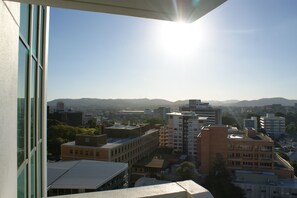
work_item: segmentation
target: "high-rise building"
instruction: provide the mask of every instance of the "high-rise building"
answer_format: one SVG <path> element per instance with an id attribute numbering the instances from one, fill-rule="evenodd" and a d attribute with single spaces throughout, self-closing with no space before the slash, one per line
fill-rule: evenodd
<path id="1" fill-rule="evenodd" d="M 46 196 L 47 187 L 46 156 L 46 110 L 47 65 L 48 43 L 49 10 L 48 6 L 117 14 L 175 21 L 181 19 L 190 22 L 194 21 L 212 10 L 224 2 L 226 0 L 204 0 L 200 1 L 198 6 L 189 1 L 179 1 L 175 4 L 171 1 L 158 1 L 142 0 L 132 3 L 129 1 L 104 1 L 100 0 L 94 1 L 62 1 L 62 0 L 50 1 L 14 0 L 18 2 L 8 1 L 0 1 L 0 22 L 1 26 L 0 37 L 0 78 L 2 83 L 0 85 L 0 104 L 1 108 L 0 119 L 0 170 L 5 170 L 5 174 L 2 174 L 0 178 L 0 197 L 7 197 L 11 198 L 20 197 L 37 197 Z M 29 4 L 31 3 L 41 4 L 44 6 Z"/>
<path id="2" fill-rule="evenodd" d="M 197 150 L 198 162 L 201 164 L 200 169 L 202 173 L 208 173 L 210 169 L 217 157 L 220 157 L 225 160 L 227 168 L 230 170 L 248 170 L 262 172 L 274 172 L 278 177 L 283 178 L 290 179 L 294 178 L 294 170 L 292 166 L 278 155 L 274 150 L 274 143 L 271 138 L 261 133 L 257 133 L 256 131 L 251 129 L 247 130 L 242 134 L 228 134 L 228 128 L 224 126 L 210 126 L 208 127 L 204 127 L 198 137 L 197 141 Z"/>
<path id="3" fill-rule="evenodd" d="M 209 103 L 202 103 L 201 100 L 194 99 L 190 99 L 188 104 L 189 105 L 180 107 L 180 111 L 190 111 L 194 112 L 200 117 L 207 117 L 207 124 L 212 125 L 218 125 L 222 124 L 222 112 L 220 108 L 215 108 L 209 105 Z"/>
<path id="4" fill-rule="evenodd" d="M 283 117 L 276 116 L 273 114 L 267 113 L 266 116 L 261 116 L 260 119 L 261 128 L 265 129 L 266 133 L 272 136 L 277 137 L 285 133 L 285 118 Z"/>
<path id="5" fill-rule="evenodd" d="M 198 134 L 200 131 L 200 127 L 206 124 L 204 118 L 199 118 L 198 115 L 193 112 L 186 112 L 178 113 L 174 112 L 172 113 L 168 113 L 168 123 L 167 127 L 168 133 L 168 142 L 167 146 L 174 149 L 172 150 L 177 153 L 182 153 L 187 155 L 191 157 L 196 157 L 197 152 L 196 147 L 197 149 L 197 143 L 196 139 Z"/>
<path id="6" fill-rule="evenodd" d="M 258 131 L 257 122 L 258 124 L 257 119 L 257 117 L 252 117 L 249 119 L 244 119 L 244 129 L 247 128 L 252 128 L 256 130 L 254 131 Z"/>

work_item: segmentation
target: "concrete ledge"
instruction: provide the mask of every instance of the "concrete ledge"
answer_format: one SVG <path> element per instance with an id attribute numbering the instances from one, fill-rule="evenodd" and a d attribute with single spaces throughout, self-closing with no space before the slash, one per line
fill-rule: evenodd
<path id="1" fill-rule="evenodd" d="M 99 12 L 132 16 L 148 18 L 165 20 L 174 21 L 178 21 L 191 22 L 195 21 L 220 5 L 227 0 L 195 0 L 197 1 L 189 0 L 120 0 L 122 1 L 116 0 L 9 0 L 11 1 L 15 1 L 34 4 L 39 4 L 47 6 L 65 8 Z"/>
<path id="2" fill-rule="evenodd" d="M 209 191 L 194 182 L 190 180 L 186 181 L 173 183 L 156 185 L 141 187 L 123 189 L 107 191 L 96 192 L 92 193 L 87 193 L 70 195 L 56 196 L 56 198 L 108 198 L 112 197 L 131 198 L 147 197 L 154 198 L 173 198 L 171 197 L 178 198 L 214 198 Z"/>

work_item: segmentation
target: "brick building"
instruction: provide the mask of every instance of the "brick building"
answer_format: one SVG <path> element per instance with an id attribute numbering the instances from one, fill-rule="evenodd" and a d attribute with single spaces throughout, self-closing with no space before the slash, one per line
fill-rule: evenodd
<path id="1" fill-rule="evenodd" d="M 247 130 L 243 133 L 232 134 L 228 134 L 228 128 L 224 126 L 209 126 L 202 129 L 197 139 L 197 150 L 198 162 L 201 164 L 200 169 L 202 173 L 208 173 L 216 157 L 223 157 L 229 170 L 247 170 L 260 171 L 273 172 L 281 178 L 294 178 L 294 169 L 289 163 L 274 152 L 274 141 L 269 137 L 260 133 L 258 133 L 254 130 Z"/>

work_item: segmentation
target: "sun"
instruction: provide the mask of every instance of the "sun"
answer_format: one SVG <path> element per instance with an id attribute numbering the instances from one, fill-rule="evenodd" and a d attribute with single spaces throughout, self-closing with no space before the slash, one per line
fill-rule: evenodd
<path id="1" fill-rule="evenodd" d="M 206 39 L 206 35 L 203 35 L 203 31 L 198 26 L 194 24 L 190 24 L 181 22 L 162 22 L 162 24 L 160 24 L 159 35 L 158 34 L 159 40 L 160 48 L 165 51 L 165 52 L 175 56 L 185 56 L 194 53 L 198 46 L 202 44 L 204 39 Z"/>

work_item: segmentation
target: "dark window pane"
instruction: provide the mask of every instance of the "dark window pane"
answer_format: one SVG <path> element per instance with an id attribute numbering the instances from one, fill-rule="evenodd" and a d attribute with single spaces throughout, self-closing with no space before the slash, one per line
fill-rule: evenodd
<path id="1" fill-rule="evenodd" d="M 35 141 L 36 137 L 36 126 L 35 128 L 36 122 L 36 112 L 35 114 L 36 106 L 36 69 L 37 65 L 36 61 L 32 58 L 32 67 L 31 72 L 30 89 L 31 110 L 30 115 L 31 113 L 31 125 L 30 129 L 31 129 L 30 135 L 31 143 L 31 151 L 36 145 Z"/>
<path id="2" fill-rule="evenodd" d="M 31 179 L 30 177 L 31 185 L 31 198 L 35 198 L 36 196 L 36 155 L 35 153 L 37 152 L 33 152 L 32 156 L 31 157 L 31 161 L 30 165 L 31 171 Z"/>
<path id="3" fill-rule="evenodd" d="M 28 44 L 29 42 L 29 12 L 30 9 L 28 4 L 23 4 L 22 2 L 21 6 L 20 17 L 20 33 L 25 42 Z"/>
<path id="4" fill-rule="evenodd" d="M 36 56 L 37 56 L 38 40 L 38 14 L 39 10 L 37 6 L 35 5 L 33 5 L 33 29 L 32 36 L 33 34 L 32 43 L 32 53 Z"/>
<path id="5" fill-rule="evenodd" d="M 41 114 L 43 114 L 42 107 L 43 109 L 42 98 L 42 90 L 43 90 L 42 86 L 43 74 L 43 70 L 39 67 L 38 66 L 39 71 L 38 69 L 38 78 L 39 76 L 38 81 L 38 108 L 39 112 L 38 116 L 38 120 L 39 128 L 38 126 L 39 132 L 39 139 L 42 139 L 42 119 L 43 115 Z"/>
<path id="6" fill-rule="evenodd" d="M 37 179 L 38 177 L 37 186 L 37 197 L 42 197 L 42 144 L 41 142 L 38 146 L 38 154 L 39 158 L 37 162 Z"/>
<path id="7" fill-rule="evenodd" d="M 26 197 L 26 188 L 27 184 L 26 183 L 27 173 L 26 168 L 24 168 L 18 177 L 18 192 L 17 194 L 18 198 L 22 198 Z"/>
<path id="8" fill-rule="evenodd" d="M 18 149 L 17 147 L 18 159 L 18 167 L 20 166 L 26 157 L 26 99 L 27 85 L 26 87 L 27 82 L 27 78 L 28 56 L 28 52 L 27 50 L 21 41 L 19 43 L 19 51 L 18 72 L 18 88 L 17 119 L 18 119 L 17 126 L 17 141 Z"/>

